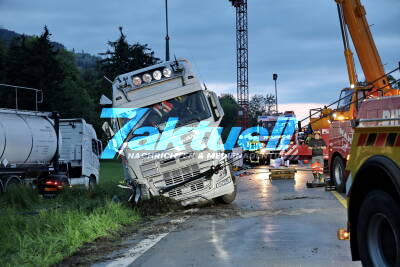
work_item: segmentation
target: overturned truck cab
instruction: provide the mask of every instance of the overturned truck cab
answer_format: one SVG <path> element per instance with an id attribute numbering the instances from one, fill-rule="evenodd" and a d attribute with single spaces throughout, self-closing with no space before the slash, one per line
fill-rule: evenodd
<path id="1" fill-rule="evenodd" d="M 235 179 L 224 152 L 224 147 L 219 137 L 217 130 L 224 114 L 216 94 L 203 88 L 196 76 L 191 71 L 191 65 L 187 60 L 181 59 L 167 62 L 117 76 L 113 84 L 112 110 L 117 113 L 126 113 L 122 116 L 111 116 L 112 129 L 116 132 L 108 147 L 114 142 L 118 155 L 122 158 L 125 182 L 132 187 L 135 193 L 132 197 L 136 200 L 162 195 L 180 201 L 184 205 L 195 204 L 203 201 L 214 200 L 225 203 L 230 203 L 235 199 L 236 193 Z"/>

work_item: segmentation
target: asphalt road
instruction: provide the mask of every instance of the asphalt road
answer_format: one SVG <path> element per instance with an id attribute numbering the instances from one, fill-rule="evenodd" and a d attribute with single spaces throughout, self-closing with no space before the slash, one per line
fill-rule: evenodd
<path id="1" fill-rule="evenodd" d="M 126 242 L 126 248 L 112 253 L 106 261 L 97 263 L 93 266 L 257 266 L 361 266 L 360 263 L 351 261 L 349 245 L 348 241 L 339 241 L 336 237 L 336 230 L 346 225 L 346 210 L 331 192 L 325 192 L 323 188 L 313 189 L 307 189 L 305 185 L 307 179 L 311 179 L 311 173 L 301 171 L 296 174 L 295 180 L 282 180 L 269 182 L 265 167 L 251 170 L 254 174 L 240 178 L 237 198 L 232 205 L 220 205 L 189 210 L 163 218 L 148 231 L 134 237 Z"/>

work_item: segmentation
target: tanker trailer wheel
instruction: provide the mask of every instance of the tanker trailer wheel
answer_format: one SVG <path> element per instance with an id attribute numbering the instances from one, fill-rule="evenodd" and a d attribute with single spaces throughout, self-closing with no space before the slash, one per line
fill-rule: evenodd
<path id="1" fill-rule="evenodd" d="M 334 159 L 331 173 L 332 177 L 331 177 L 336 187 L 336 190 L 341 193 L 343 193 L 345 190 L 345 183 L 344 179 L 345 173 L 345 166 L 343 161 L 340 156 L 336 156 Z"/>
<path id="2" fill-rule="evenodd" d="M 4 192 L 9 192 L 13 190 L 17 190 L 22 184 L 22 183 L 21 179 L 15 176 L 12 176 L 8 178 L 4 186 Z"/>
<path id="3" fill-rule="evenodd" d="M 3 181 L 4 180 L 0 179 L 0 193 L 1 193 L 5 192 L 4 188 Z"/>
<path id="4" fill-rule="evenodd" d="M 63 188 L 64 189 L 70 186 L 70 185 L 69 181 L 67 177 L 64 177 L 60 178 L 60 181 L 61 185 Z"/>
<path id="5" fill-rule="evenodd" d="M 361 206 L 358 219 L 357 230 L 357 240 L 359 248 L 359 253 L 363 266 L 400 266 L 400 204 L 384 191 L 378 190 L 369 193 L 366 197 Z"/>

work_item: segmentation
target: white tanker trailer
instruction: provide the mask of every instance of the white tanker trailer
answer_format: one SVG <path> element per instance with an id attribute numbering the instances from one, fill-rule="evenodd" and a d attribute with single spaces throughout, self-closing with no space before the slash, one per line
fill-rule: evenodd
<path id="1" fill-rule="evenodd" d="M 13 186 L 24 183 L 38 186 L 42 193 L 53 193 L 66 185 L 82 184 L 89 186 L 93 183 L 97 183 L 99 179 L 99 157 L 101 150 L 101 145 L 92 126 L 81 119 L 59 119 L 57 114 L 15 110 L 11 109 L 0 109 L 0 190 L 4 192 L 8 190 Z"/>

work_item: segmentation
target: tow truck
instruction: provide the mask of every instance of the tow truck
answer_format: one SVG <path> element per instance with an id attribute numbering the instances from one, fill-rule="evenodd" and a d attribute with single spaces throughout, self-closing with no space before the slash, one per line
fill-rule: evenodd
<path id="1" fill-rule="evenodd" d="M 367 99 L 362 102 L 355 128 L 346 171 L 350 172 L 346 184 L 346 190 L 348 206 L 348 224 L 347 229 L 339 229 L 338 234 L 339 239 L 350 239 L 352 256 L 353 260 L 361 260 L 364 266 L 400 266 L 400 96 L 389 96 L 376 99 Z"/>
<path id="2" fill-rule="evenodd" d="M 362 100 L 366 98 L 374 98 L 399 95 L 400 91 L 391 87 L 387 74 L 384 69 L 379 53 L 374 41 L 366 16 L 366 11 L 360 0 L 336 0 L 344 49 L 344 53 L 346 62 L 350 85 L 348 88 L 344 88 L 341 92 L 339 100 L 329 106 L 337 104 L 335 111 L 320 117 L 330 123 L 329 131 L 328 150 L 328 163 L 331 179 L 339 192 L 344 192 L 346 183 L 347 176 L 345 170 L 348 159 L 354 132 L 354 121 L 359 118 L 358 114 Z M 357 75 L 353 54 L 350 44 L 350 37 L 356 50 L 359 61 L 365 77 L 365 82 L 360 82 Z"/>

